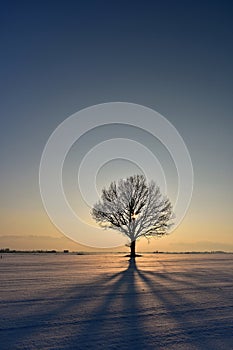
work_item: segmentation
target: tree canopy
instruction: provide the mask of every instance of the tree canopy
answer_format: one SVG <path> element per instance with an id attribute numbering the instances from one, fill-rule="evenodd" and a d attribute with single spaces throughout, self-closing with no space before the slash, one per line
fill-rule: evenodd
<path id="1" fill-rule="evenodd" d="M 168 233 L 168 231 L 172 224 L 173 214 L 171 203 L 167 197 L 161 194 L 160 188 L 156 185 L 154 181 L 147 183 L 145 176 L 141 175 L 134 175 L 124 179 L 120 179 L 117 184 L 115 181 L 111 183 L 108 189 L 104 188 L 102 192 L 101 200 L 95 204 L 91 212 L 92 216 L 102 227 L 117 230 L 128 237 L 131 243 L 131 256 L 135 255 L 135 241 L 141 237 L 149 238 L 153 236 L 158 236 L 160 237 Z"/>

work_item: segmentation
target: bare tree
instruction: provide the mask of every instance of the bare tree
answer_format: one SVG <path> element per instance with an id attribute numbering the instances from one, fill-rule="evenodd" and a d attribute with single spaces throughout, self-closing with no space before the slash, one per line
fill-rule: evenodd
<path id="1" fill-rule="evenodd" d="M 145 176 L 141 175 L 129 176 L 127 179 L 121 179 L 118 183 L 114 182 L 111 183 L 108 189 L 104 188 L 102 191 L 101 201 L 95 204 L 91 212 L 92 216 L 102 227 L 114 229 L 119 231 L 130 239 L 131 257 L 132 258 L 136 257 L 135 248 L 136 240 L 143 236 L 149 239 L 151 236 L 162 236 L 168 233 L 168 230 L 172 224 L 171 221 L 173 217 L 172 206 L 168 198 L 162 195 L 158 186 L 152 181 L 148 185 Z"/>

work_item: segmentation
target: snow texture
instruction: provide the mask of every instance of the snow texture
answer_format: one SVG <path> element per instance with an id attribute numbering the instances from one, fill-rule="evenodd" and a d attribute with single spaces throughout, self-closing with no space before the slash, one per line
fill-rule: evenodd
<path id="1" fill-rule="evenodd" d="M 181 350 L 190 349 L 210 350 L 233 349 L 233 254 L 182 255 L 148 254 L 137 258 L 135 265 L 122 255 L 112 254 L 102 255 L 36 254 L 4 254 L 0 262 L 1 279 L 0 296 L 0 350 L 25 349 L 121 349 L 144 350 L 148 349 Z"/>

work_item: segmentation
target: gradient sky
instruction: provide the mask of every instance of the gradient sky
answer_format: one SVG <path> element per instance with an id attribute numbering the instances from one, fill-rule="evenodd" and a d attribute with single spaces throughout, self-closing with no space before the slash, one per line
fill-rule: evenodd
<path id="1" fill-rule="evenodd" d="M 233 164 L 233 100 L 232 96 L 233 88 L 233 2 L 223 1 L 41 1 L 12 1 L 3 3 L 0 16 L 1 54 L 0 72 L 1 76 L 1 137 L 0 141 L 1 173 L 1 212 L 0 247 L 27 249 L 85 249 L 65 238 L 52 224 L 46 214 L 41 201 L 38 180 L 39 163 L 44 146 L 53 130 L 70 115 L 85 107 L 104 102 L 120 101 L 137 103 L 154 109 L 167 118 L 177 129 L 186 143 L 193 163 L 195 180 L 193 198 L 188 212 L 182 224 L 168 237 L 148 243 L 141 241 L 138 247 L 145 250 L 210 250 L 221 249 L 233 251 L 233 231 L 232 208 L 233 188 L 232 184 Z M 80 159 L 94 144 L 117 135 L 117 130 L 103 128 L 94 135 L 87 135 L 77 149 L 76 154 Z M 123 176 L 131 168 L 122 161 L 118 165 L 115 161 L 105 167 L 99 175 L 99 181 L 101 185 L 119 170 L 119 176 Z M 144 144 L 153 149 L 153 139 L 148 135 L 119 127 L 119 136 L 130 134 L 136 140 L 143 140 Z M 72 183 L 72 173 L 66 172 L 68 183 Z M 172 179 L 172 168 L 166 175 Z"/>

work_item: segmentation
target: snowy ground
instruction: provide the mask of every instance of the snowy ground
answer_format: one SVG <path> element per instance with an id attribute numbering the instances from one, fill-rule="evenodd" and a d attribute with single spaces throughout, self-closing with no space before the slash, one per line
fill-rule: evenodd
<path id="1" fill-rule="evenodd" d="M 137 265 L 133 267 L 123 255 L 108 255 L 94 256 L 42 254 L 36 255 L 5 254 L 0 261 L 1 284 L 0 289 L 0 349 L 109 349 L 164 349 L 168 350 L 193 349 L 210 350 L 233 349 L 233 254 L 205 255 L 147 255 L 137 258 Z"/>

